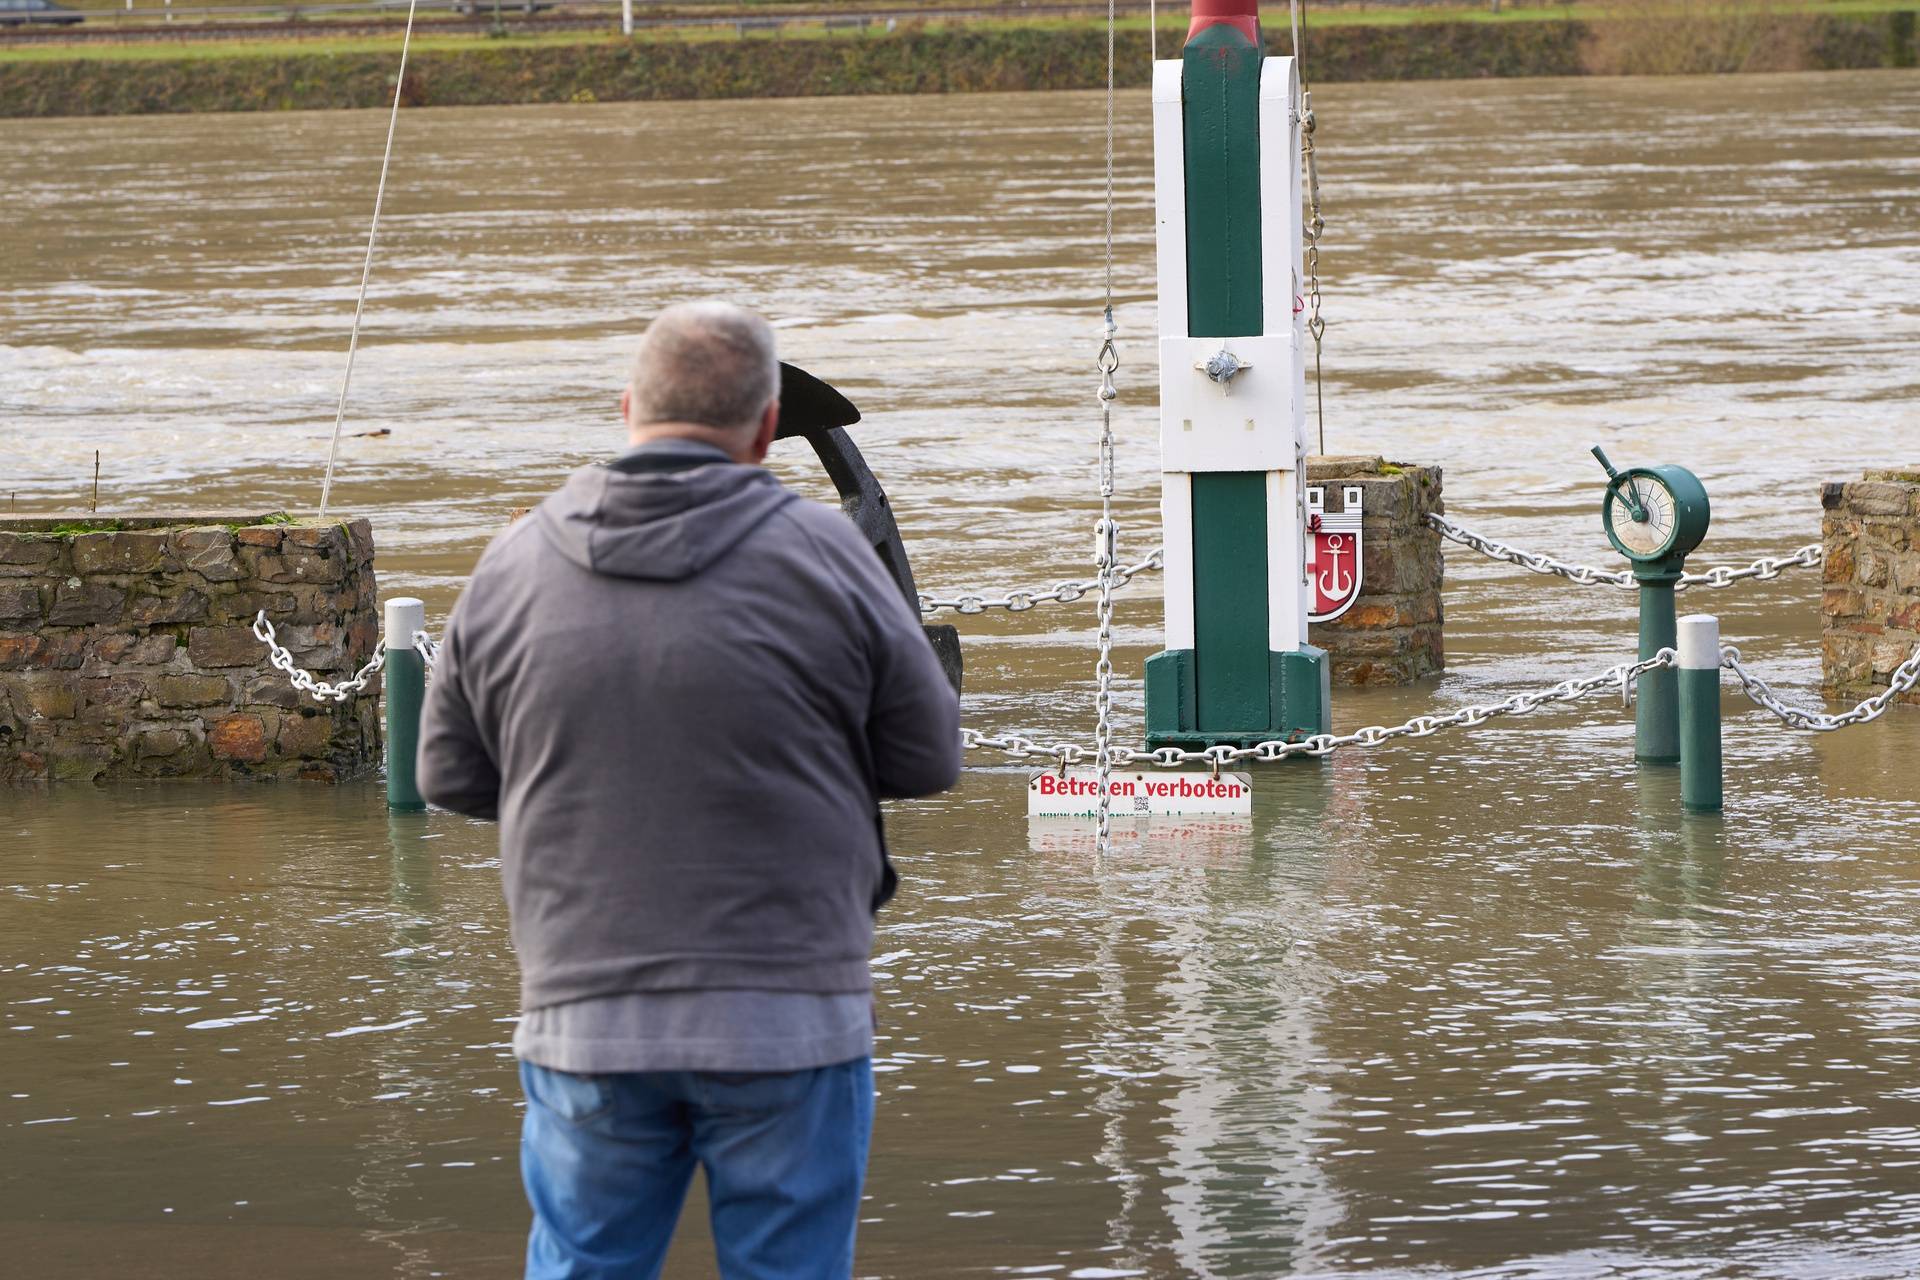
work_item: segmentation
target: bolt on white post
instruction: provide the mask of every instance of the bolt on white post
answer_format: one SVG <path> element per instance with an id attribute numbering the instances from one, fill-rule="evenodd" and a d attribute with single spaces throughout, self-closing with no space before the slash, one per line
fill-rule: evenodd
<path id="1" fill-rule="evenodd" d="M 1719 621 L 1714 615 L 1694 614 L 1678 619 L 1676 671 L 1682 803 L 1687 810 L 1717 813 L 1723 806 L 1723 753 L 1720 693 L 1721 650 Z"/>

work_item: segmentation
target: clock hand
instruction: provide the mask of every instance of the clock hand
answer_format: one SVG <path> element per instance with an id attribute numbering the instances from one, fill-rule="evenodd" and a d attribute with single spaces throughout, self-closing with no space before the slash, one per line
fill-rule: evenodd
<path id="1" fill-rule="evenodd" d="M 1626 485 L 1619 489 L 1618 494 L 1627 506 L 1630 515 L 1634 521 L 1644 523 L 1648 520 L 1648 515 L 1632 485 Z M 1620 478 L 1617 470 L 1599 445 L 1593 445 L 1590 451 L 1603 467 L 1608 475 L 1610 484 L 1616 483 Z"/>

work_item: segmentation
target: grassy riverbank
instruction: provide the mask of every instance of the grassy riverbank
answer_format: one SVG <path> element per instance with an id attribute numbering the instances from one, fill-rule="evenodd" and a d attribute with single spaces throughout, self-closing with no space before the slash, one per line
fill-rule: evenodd
<path id="1" fill-rule="evenodd" d="M 1105 83 L 1105 34 L 1096 21 L 1064 20 L 915 26 L 850 33 L 799 30 L 745 38 L 726 32 L 655 34 L 629 40 L 616 35 L 425 36 L 416 40 L 402 99 L 413 106 L 1086 88 Z M 1317 81 L 1864 68 L 1915 64 L 1914 13 L 1867 0 L 1810 10 L 1619 6 L 1574 19 L 1565 10 L 1333 12 L 1309 32 L 1310 70 Z M 390 38 L 316 38 L 298 40 L 106 45 L 34 45 L 0 49 L 0 117 L 373 107 L 391 100 L 396 42 Z M 1130 86 L 1147 82 L 1149 31 L 1139 20 L 1124 24 L 1119 37 L 1120 80 Z M 1162 23 L 1160 51 L 1176 49 L 1184 27 Z"/>

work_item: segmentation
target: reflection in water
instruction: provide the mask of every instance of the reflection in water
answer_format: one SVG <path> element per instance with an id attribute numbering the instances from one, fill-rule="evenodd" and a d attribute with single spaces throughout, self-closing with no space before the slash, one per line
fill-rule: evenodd
<path id="1" fill-rule="evenodd" d="M 362 1169 L 350 1187 L 367 1241 L 393 1249 L 399 1255 L 391 1274 L 412 1278 L 438 1274 L 428 1236 L 456 1225 L 444 1217 L 420 1220 L 407 1203 L 415 1170 L 425 1167 L 422 1133 L 410 1120 L 410 1109 L 403 1104 L 392 1111 L 393 1122 L 373 1132 L 358 1145 Z M 391 961 L 395 987 L 408 1004 L 425 1005 L 434 998 L 441 957 L 437 950 L 439 903 L 434 884 L 429 823 L 425 814 L 388 814 L 391 878 L 389 935 L 393 945 L 382 957 Z M 433 1095 L 435 1082 L 416 1076 L 422 1065 L 414 1047 L 401 1037 L 379 1038 L 368 1057 L 382 1090 L 375 1100 L 405 1104 L 416 1097 Z M 420 1016 L 414 1008 L 402 1011 L 403 1018 Z"/>
<path id="2" fill-rule="evenodd" d="M 1026 822 L 1021 769 L 979 768 L 951 795 L 889 814 L 905 890 L 879 927 L 879 1125 L 860 1257 L 863 1275 L 1192 1275 L 1908 1275 L 1920 1270 L 1916 788 L 1914 714 L 1811 742 L 1729 702 L 1726 815 L 1682 816 L 1674 773 L 1632 764 L 1630 716 L 1606 701 L 1260 774 L 1252 823 L 1129 826 L 1104 861 L 1083 829 Z M 788 352 L 849 389 L 870 413 L 857 434 L 896 503 L 924 587 L 1080 577 L 1092 482 L 1089 385 L 1100 179 L 1097 97 L 1008 97 L 873 100 L 421 111 L 405 119 L 350 423 L 393 435 L 348 441 L 339 495 L 376 522 L 383 585 L 445 609 L 504 515 L 613 446 L 611 395 L 638 319 L 669 299 L 723 291 L 778 316 Z M 1920 304 L 1920 75 L 1326 87 L 1330 444 L 1445 465 L 1452 513 L 1500 538 L 1599 561 L 1593 439 L 1624 461 L 1687 462 L 1707 479 L 1718 522 L 1703 555 L 1730 562 L 1809 540 L 1819 478 L 1913 458 Z M 129 787 L 0 795 L 0 893 L 4 906 L 0 1239 L 41 1276 L 512 1276 L 523 1244 L 509 1039 L 516 992 L 490 828 L 441 814 L 389 819 L 374 781 L 341 787 Z M 11 226 L 0 246 L 0 485 L 28 509 L 71 505 L 101 447 L 108 507 L 312 505 L 382 120 L 374 113 L 16 122 L 0 139 Z M 1462 557 L 1449 563 L 1447 678 L 1416 690 L 1341 693 L 1338 727 L 1392 722 L 1595 671 L 1633 650 L 1633 602 Z M 1091 608 L 967 619 L 970 723 L 1082 738 L 1091 698 Z M 1145 548 L 1155 519 L 1146 98 L 1122 99 L 1120 510 L 1125 544 Z M 1807 574 L 1713 595 L 1729 637 L 1789 685 L 1816 678 L 1818 584 Z M 1159 640 L 1155 588 L 1122 593 L 1116 666 L 1134 673 Z M 677 1246 L 671 1276 L 712 1273 L 697 1230 Z M 807 457 L 780 457 L 789 478 L 825 492 Z M 1122 722 L 1139 724 L 1138 682 L 1122 682 Z"/>

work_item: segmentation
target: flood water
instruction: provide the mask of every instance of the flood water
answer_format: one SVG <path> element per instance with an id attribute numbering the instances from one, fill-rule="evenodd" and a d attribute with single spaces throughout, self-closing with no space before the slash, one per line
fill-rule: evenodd
<path id="1" fill-rule="evenodd" d="M 954 793 L 889 815 L 905 888 L 881 921 L 879 1119 L 858 1268 L 863 1276 L 1911 1276 L 1920 1263 L 1920 711 L 1815 741 L 1729 700 L 1727 813 L 1683 818 L 1672 771 L 1634 768 L 1630 719 L 1608 699 L 1261 774 L 1253 826 L 1128 828 L 1104 862 L 1083 828 L 1028 827 L 1021 770 L 982 757 Z M 643 318 L 669 300 L 725 294 L 777 317 L 788 355 L 848 390 L 869 416 L 856 435 L 894 498 L 923 589 L 1042 583 L 1087 572 L 1100 278 L 1100 98 L 1069 95 L 410 111 L 401 128 L 347 432 L 335 501 L 375 520 L 382 592 L 421 594 L 441 619 L 488 537 L 576 465 L 614 450 L 621 363 Z M 1327 446 L 1443 466 L 1454 518 L 1526 546 L 1606 565 L 1589 445 L 1698 470 L 1715 501 L 1705 563 L 1742 561 L 1816 538 L 1819 482 L 1920 456 L 1920 74 L 1896 73 L 1715 79 L 1331 86 L 1318 91 L 1328 208 Z M 517 1181 L 513 971 L 489 828 L 443 814 L 389 820 L 372 779 L 353 785 L 106 787 L 0 792 L 0 1251 L 36 1277 L 512 1276 L 526 1216 Z M 369 113 L 11 122 L 0 135 L 0 503 L 73 510 L 102 452 L 102 511 L 314 506 L 386 118 Z M 1631 599 L 1450 556 L 1446 677 L 1413 690 L 1338 694 L 1336 724 L 1387 723 L 1596 671 L 1631 654 Z M 1085 604 L 965 620 L 969 724 L 1088 739 L 1092 611 Z M 1156 543 L 1148 102 L 1131 93 L 1119 108 L 1120 484 L 1124 552 Z M 1731 640 L 1802 701 L 1818 680 L 1818 575 L 1804 572 L 1711 595 Z M 1122 716 L 1138 735 L 1140 663 L 1158 646 L 1158 583 L 1144 578 L 1119 606 Z M 677 1247 L 670 1276 L 711 1274 L 699 1225 Z M 803 446 L 779 468 L 824 492 Z"/>

